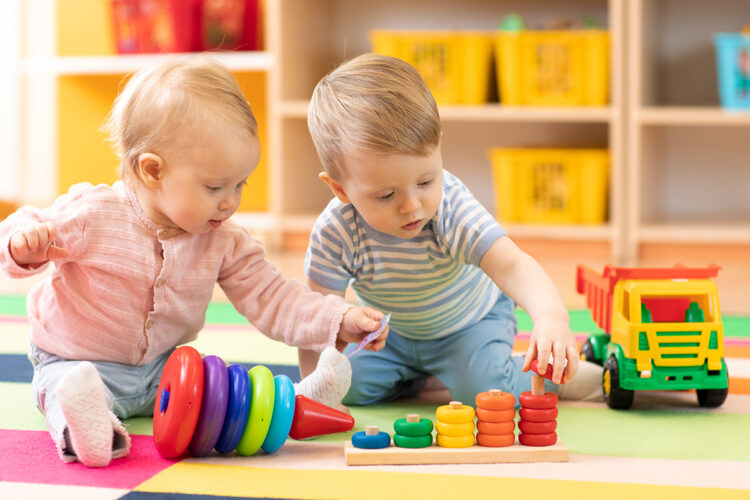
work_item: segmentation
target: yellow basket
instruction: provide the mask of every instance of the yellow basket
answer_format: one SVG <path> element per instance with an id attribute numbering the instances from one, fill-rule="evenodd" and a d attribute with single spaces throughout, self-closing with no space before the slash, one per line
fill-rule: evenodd
<path id="1" fill-rule="evenodd" d="M 495 52 L 498 83 L 501 103 L 511 105 L 569 106 L 599 106 L 607 104 L 609 84 L 609 35 L 607 31 L 597 30 L 580 31 L 570 30 L 566 31 L 516 31 L 498 32 L 495 41 Z"/>
<path id="2" fill-rule="evenodd" d="M 490 152 L 498 219 L 505 222 L 555 224 L 602 224 L 606 218 L 609 157 L 608 149 L 540 149 L 494 148 Z"/>
<path id="3" fill-rule="evenodd" d="M 494 35 L 488 32 L 458 31 L 396 31 L 374 30 L 369 33 L 373 52 L 398 58 L 410 63 L 417 69 L 431 91 L 437 103 L 446 105 L 479 105 L 487 102 L 491 84 L 492 47 Z"/>

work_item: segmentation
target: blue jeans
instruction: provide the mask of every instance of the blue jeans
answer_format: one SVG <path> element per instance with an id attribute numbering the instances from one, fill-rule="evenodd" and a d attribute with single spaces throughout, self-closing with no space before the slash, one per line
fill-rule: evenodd
<path id="1" fill-rule="evenodd" d="M 511 356 L 517 325 L 517 321 L 514 313 L 515 305 L 509 297 L 503 295 L 487 315 L 478 322 L 462 330 L 436 340 L 415 340 L 406 338 L 391 328 L 385 347 L 376 353 L 362 349 L 351 358 L 352 370 L 352 384 L 342 403 L 354 406 L 392 401 L 404 397 L 416 397 L 426 378 L 434 374 L 449 390 L 452 399 L 474 406 L 476 394 L 495 388 L 515 394 L 517 407 L 519 393 L 531 390 L 531 372 L 522 372 L 523 356 Z M 547 389 L 556 393 L 556 386 L 546 381 Z M 355 345 L 350 344 L 344 354 L 354 349 Z"/>

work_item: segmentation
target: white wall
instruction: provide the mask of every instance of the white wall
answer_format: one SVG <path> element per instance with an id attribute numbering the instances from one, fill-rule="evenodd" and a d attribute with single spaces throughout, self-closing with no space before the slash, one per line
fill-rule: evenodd
<path id="1" fill-rule="evenodd" d="M 20 76 L 19 72 L 21 0 L 7 0 L 2 3 L 2 12 L 0 12 L 0 99 L 0 132 L 0 199 L 16 201 L 20 198 L 20 136 L 19 129 L 21 125 L 20 118 Z"/>

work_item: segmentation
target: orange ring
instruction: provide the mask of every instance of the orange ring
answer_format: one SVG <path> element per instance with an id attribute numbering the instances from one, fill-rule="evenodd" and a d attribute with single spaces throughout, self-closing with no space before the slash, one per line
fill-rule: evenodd
<path id="1" fill-rule="evenodd" d="M 515 442 L 515 436 L 513 433 L 503 434 L 490 434 L 476 433 L 476 441 L 478 445 L 488 447 L 505 447 L 513 445 Z"/>
<path id="2" fill-rule="evenodd" d="M 519 441 L 522 445 L 529 446 L 550 446 L 556 444 L 557 440 L 557 434 L 554 432 L 550 433 L 542 434 L 529 434 L 523 433 L 519 434 Z"/>
<path id="3" fill-rule="evenodd" d="M 515 428 L 515 422 L 511 420 L 503 422 L 489 422 L 481 420 L 477 422 L 476 428 L 478 433 L 489 434 L 496 434 L 494 435 L 502 434 L 513 433 Z"/>
<path id="4" fill-rule="evenodd" d="M 556 420 L 549 421 L 545 422 L 536 422 L 525 420 L 520 420 L 518 425 L 519 429 L 522 433 L 533 434 L 543 434 L 555 432 L 557 425 Z"/>
<path id="5" fill-rule="evenodd" d="M 482 408 L 477 408 L 476 412 L 478 420 L 482 421 L 491 422 L 503 422 L 510 421 L 514 420 L 515 416 L 515 409 L 511 408 L 506 410 L 490 410 Z"/>
<path id="6" fill-rule="evenodd" d="M 193 436 L 200 415 L 204 384 L 204 371 L 202 359 L 197 350 L 189 346 L 183 346 L 176 349 L 169 357 L 162 372 L 154 408 L 153 425 L 153 438 L 158 451 L 164 458 L 173 458 L 182 455 L 186 450 Z"/>
<path id="7" fill-rule="evenodd" d="M 550 392 L 545 392 L 544 395 L 532 395 L 531 391 L 525 391 L 519 395 L 520 404 L 522 408 L 543 409 L 549 409 L 557 407 L 558 399 L 557 394 Z"/>
<path id="8" fill-rule="evenodd" d="M 494 393 L 488 391 L 477 394 L 475 400 L 477 407 L 489 410 L 505 410 L 514 408 L 515 404 L 515 398 L 512 393 L 506 392 L 500 392 L 499 395 L 493 395 Z"/>
<path id="9" fill-rule="evenodd" d="M 519 411 L 520 420 L 525 420 L 533 422 L 548 422 L 556 419 L 558 415 L 558 408 L 546 409 L 541 409 L 521 408 Z"/>

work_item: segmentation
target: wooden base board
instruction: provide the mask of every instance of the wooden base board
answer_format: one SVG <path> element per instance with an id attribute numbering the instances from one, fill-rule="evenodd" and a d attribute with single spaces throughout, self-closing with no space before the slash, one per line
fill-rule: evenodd
<path id="1" fill-rule="evenodd" d="M 439 447 L 435 445 L 425 448 L 414 449 L 397 447 L 392 444 L 390 447 L 381 449 L 363 449 L 354 447 L 349 441 L 345 445 L 346 465 L 411 465 L 434 464 L 498 463 L 568 462 L 568 449 L 559 438 L 555 445 L 543 447 L 530 447 L 519 444 L 517 440 L 513 446 L 499 448 L 479 446 L 475 446 L 468 448 L 449 448 Z"/>

